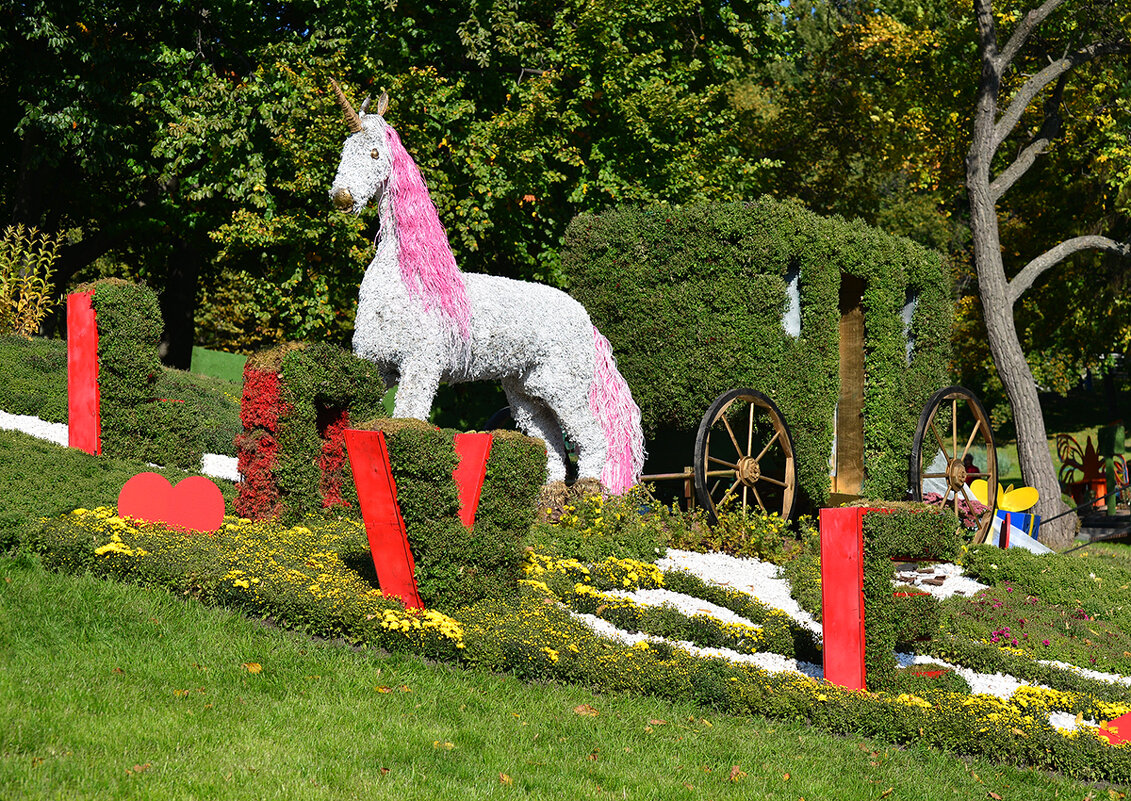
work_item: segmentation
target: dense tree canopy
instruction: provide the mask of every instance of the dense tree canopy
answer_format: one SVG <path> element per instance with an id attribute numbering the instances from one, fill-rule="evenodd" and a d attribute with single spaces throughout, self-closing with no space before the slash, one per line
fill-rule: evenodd
<path id="1" fill-rule="evenodd" d="M 387 89 L 394 100 L 388 116 L 422 167 L 463 268 L 555 282 L 559 239 L 573 214 L 618 202 L 652 203 L 752 196 L 764 188 L 769 161 L 751 157 L 731 98 L 735 82 L 781 49 L 785 32 L 770 22 L 775 3 L 593 0 L 515 5 L 500 0 L 450 3 L 356 2 L 106 4 L 69 0 L 6 5 L 0 56 L 4 61 L 5 162 L 1 197 L 10 217 L 72 232 L 74 241 L 59 271 L 66 277 L 105 257 L 162 287 L 166 322 L 181 348 L 191 340 L 194 300 L 201 299 L 201 340 L 248 349 L 279 337 L 342 336 L 349 330 L 351 300 L 365 262 L 365 235 L 373 220 L 352 221 L 329 213 L 325 195 L 343 136 L 325 93 L 331 75 L 356 94 Z"/>

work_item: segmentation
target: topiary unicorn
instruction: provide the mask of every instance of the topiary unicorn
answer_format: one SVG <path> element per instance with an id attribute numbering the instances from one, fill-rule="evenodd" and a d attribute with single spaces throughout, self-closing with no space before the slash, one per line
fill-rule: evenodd
<path id="1" fill-rule="evenodd" d="M 566 475 L 566 453 L 562 431 L 576 447 L 579 478 L 597 479 L 612 492 L 621 493 L 638 480 L 645 456 L 640 412 L 616 367 L 608 340 L 595 329 L 585 309 L 575 299 L 552 287 L 490 275 L 461 273 L 419 170 L 392 127 L 383 118 L 389 98 L 382 94 L 376 113 L 368 113 L 368 99 L 355 112 L 335 81 L 332 86 L 350 131 L 329 196 L 339 210 L 358 214 L 375 197 L 381 222 L 374 255 L 360 286 L 353 347 L 356 354 L 377 363 L 387 384 L 398 383 L 394 416 L 427 420 L 439 382 L 500 380 L 518 427 L 547 443 L 547 481 L 561 481 Z"/>

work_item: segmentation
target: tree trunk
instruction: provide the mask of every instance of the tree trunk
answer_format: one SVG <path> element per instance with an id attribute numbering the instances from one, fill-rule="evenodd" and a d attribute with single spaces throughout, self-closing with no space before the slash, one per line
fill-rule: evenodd
<path id="1" fill-rule="evenodd" d="M 973 139 L 967 158 L 966 168 L 975 264 L 988 341 L 995 364 L 1011 405 L 1017 434 L 1018 456 L 1024 482 L 1038 490 L 1040 496 L 1035 511 L 1045 521 L 1066 511 L 1051 454 L 1035 381 L 1029 368 L 1018 337 L 1002 256 L 996 203 L 991 190 L 991 164 L 996 148 L 994 137 L 1000 79 L 996 42 L 991 23 L 981 23 L 983 67 L 974 114 Z M 1064 548 L 1073 540 L 1076 528 L 1076 516 L 1066 515 L 1047 524 L 1042 523 L 1039 538 L 1050 547 Z M 989 15 L 988 2 L 980 7 L 980 14 Z"/>
<path id="2" fill-rule="evenodd" d="M 164 364 L 186 371 L 190 367 L 195 336 L 195 307 L 200 267 L 201 251 L 194 244 L 178 240 L 169 261 L 164 290 L 159 297 L 164 326 L 164 332 L 158 350 Z"/>
<path id="3" fill-rule="evenodd" d="M 986 289 L 987 282 L 979 281 L 989 343 L 997 370 L 1010 402 L 1014 418 L 1018 456 L 1024 484 L 1037 488 L 1040 497 L 1035 511 L 1045 521 L 1068 510 L 1061 498 L 1061 491 L 1050 449 L 1036 385 L 1017 335 L 1011 305 L 995 291 Z M 1039 536 L 1041 541 L 1053 548 L 1062 549 L 1068 546 L 1075 537 L 1077 518 L 1073 515 L 1066 515 L 1048 523 L 1042 523 Z"/>

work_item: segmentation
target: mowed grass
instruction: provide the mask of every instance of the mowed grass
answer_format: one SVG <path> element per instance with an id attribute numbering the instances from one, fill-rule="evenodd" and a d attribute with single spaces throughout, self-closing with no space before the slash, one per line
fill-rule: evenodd
<path id="1" fill-rule="evenodd" d="M 0 559 L 0 798 L 276 799 L 628 798 L 643 799 L 765 798 L 770 799 L 1034 799 L 1107 797 L 1109 791 L 1044 773 L 960 759 L 926 748 L 899 749 L 857 738 L 830 736 L 797 723 L 723 716 L 697 707 L 624 696 L 596 696 L 580 687 L 522 684 L 512 678 L 321 643 L 157 590 L 44 572 L 35 558 L 20 554 Z"/>

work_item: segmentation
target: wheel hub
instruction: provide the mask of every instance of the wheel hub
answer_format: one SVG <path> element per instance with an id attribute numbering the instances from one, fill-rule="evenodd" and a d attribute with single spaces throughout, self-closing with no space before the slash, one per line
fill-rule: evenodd
<path id="1" fill-rule="evenodd" d="M 967 472 L 964 465 L 960 460 L 955 459 L 948 462 L 946 473 L 948 484 L 951 490 L 958 491 L 965 485 L 967 477 Z"/>
<path id="2" fill-rule="evenodd" d="M 757 460 L 748 456 L 744 456 L 739 461 L 737 467 L 737 477 L 747 486 L 753 486 L 761 477 L 761 473 L 760 466 Z"/>

